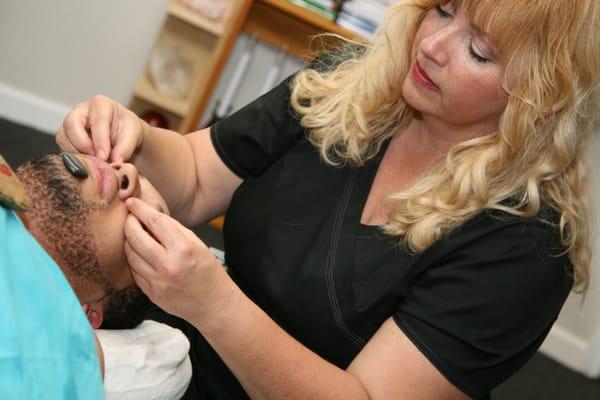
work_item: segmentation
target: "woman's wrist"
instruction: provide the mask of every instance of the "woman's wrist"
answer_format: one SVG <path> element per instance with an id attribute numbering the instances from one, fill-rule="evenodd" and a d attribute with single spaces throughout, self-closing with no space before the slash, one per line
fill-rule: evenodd
<path id="1" fill-rule="evenodd" d="M 143 156 L 142 152 L 142 148 L 144 143 L 149 141 L 148 137 L 149 138 L 152 134 L 151 130 L 155 128 L 150 126 L 147 122 L 142 119 L 138 117 L 140 125 L 140 134 L 136 148 L 134 152 L 134 157 L 138 157 Z"/>
<path id="2" fill-rule="evenodd" d="M 140 132 L 138 140 L 130 162 L 134 164 L 140 171 L 144 175 L 148 176 L 150 171 L 147 171 L 147 167 L 155 163 L 155 156 L 152 150 L 152 138 L 155 134 L 155 128 L 151 126 L 144 120 L 138 117 L 140 125 Z"/>
<path id="3" fill-rule="evenodd" d="M 191 310 L 193 314 L 186 318 L 191 323 L 207 338 L 220 336 L 223 331 L 228 329 L 234 322 L 241 303 L 247 298 L 227 273 L 223 267 L 215 260 L 218 270 L 214 279 L 214 284 L 211 290 L 206 293 L 205 301 L 202 307 L 196 307 Z"/>

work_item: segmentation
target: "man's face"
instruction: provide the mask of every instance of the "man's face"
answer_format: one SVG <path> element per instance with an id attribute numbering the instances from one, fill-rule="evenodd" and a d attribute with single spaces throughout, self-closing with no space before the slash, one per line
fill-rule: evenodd
<path id="1" fill-rule="evenodd" d="M 98 259 L 113 289 L 121 289 L 133 283 L 124 252 L 125 238 L 123 228 L 128 212 L 124 201 L 130 197 L 139 198 L 158 210 L 168 214 L 168 208 L 166 202 L 146 178 L 141 176 L 134 165 L 125 163 L 115 163 L 109 164 L 97 158 L 84 155 L 73 155 L 80 160 L 88 173 L 88 177 L 80 181 L 82 197 L 87 203 L 94 204 L 89 216 L 89 221 L 98 252 Z"/>
<path id="2" fill-rule="evenodd" d="M 128 212 L 124 201 L 130 197 L 136 197 L 163 212 L 168 213 L 168 207 L 163 198 L 146 179 L 140 176 L 135 165 L 120 163 L 108 164 L 94 157 L 83 155 L 74 155 L 88 173 L 86 178 L 75 178 L 65 166 L 60 155 L 50 154 L 31 161 L 18 169 L 17 174 L 25 186 L 32 200 L 32 207 L 22 217 L 28 229 L 62 268 L 82 304 L 102 303 L 107 295 L 133 285 L 124 249 L 125 238 L 123 228 Z"/>

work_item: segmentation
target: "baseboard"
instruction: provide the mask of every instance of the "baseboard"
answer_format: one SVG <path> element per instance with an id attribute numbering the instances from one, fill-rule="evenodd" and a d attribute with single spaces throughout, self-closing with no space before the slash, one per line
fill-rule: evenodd
<path id="1" fill-rule="evenodd" d="M 598 354 L 594 354 L 593 349 L 594 345 L 587 342 L 565 329 L 555 324 L 539 351 L 563 365 L 584 375 L 589 378 L 596 378 L 600 376 L 600 372 L 598 366 Z"/>
<path id="2" fill-rule="evenodd" d="M 0 117 L 51 134 L 55 134 L 66 115 L 70 110 L 70 107 L 44 98 L 16 88 L 0 83 Z"/>

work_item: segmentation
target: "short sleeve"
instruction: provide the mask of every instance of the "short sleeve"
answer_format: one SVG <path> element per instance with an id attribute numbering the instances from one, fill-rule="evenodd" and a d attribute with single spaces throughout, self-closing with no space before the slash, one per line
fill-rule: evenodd
<path id="1" fill-rule="evenodd" d="M 217 153 L 230 170 L 243 179 L 249 176 L 257 176 L 295 143 L 305 137 L 306 131 L 301 125 L 299 115 L 295 112 L 290 103 L 291 91 L 295 73 L 286 79 L 273 89 L 223 120 L 218 121 L 211 128 L 211 138 Z M 322 73 L 335 68 L 342 60 L 340 49 L 320 53 L 306 68 Z M 359 54 L 366 48 L 353 46 L 355 52 L 346 52 L 346 54 Z"/>
<path id="2" fill-rule="evenodd" d="M 244 107 L 230 116 L 214 124 L 211 129 L 211 138 L 216 151 L 230 170 L 243 179 L 249 176 L 256 176 L 278 158 L 294 143 L 303 137 L 304 131 L 290 103 L 291 86 L 294 76 L 290 76 L 273 89 Z"/>
<path id="3" fill-rule="evenodd" d="M 514 218 L 501 219 L 485 216 L 465 226 L 432 246 L 434 255 L 428 260 L 431 264 L 399 306 L 394 318 L 395 322 L 437 369 L 454 385 L 473 398 L 488 398 L 490 390 L 521 368 L 540 346 L 557 316 L 572 286 L 568 258 L 562 252 L 556 232 L 551 226 L 540 221 Z"/>

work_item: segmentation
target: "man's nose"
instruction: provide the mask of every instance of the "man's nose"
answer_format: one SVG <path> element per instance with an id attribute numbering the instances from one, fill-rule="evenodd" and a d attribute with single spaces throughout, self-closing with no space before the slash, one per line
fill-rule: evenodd
<path id="1" fill-rule="evenodd" d="M 127 163 L 112 163 L 111 166 L 115 172 L 118 180 L 119 188 L 119 199 L 124 200 L 130 197 L 139 197 L 140 192 L 139 173 L 137 169 L 134 165 Z"/>
<path id="2" fill-rule="evenodd" d="M 426 58 L 432 61 L 439 66 L 445 66 L 449 58 L 449 53 L 451 50 L 451 39 L 456 32 L 453 22 L 424 37 L 421 41 L 420 46 L 421 51 Z"/>

